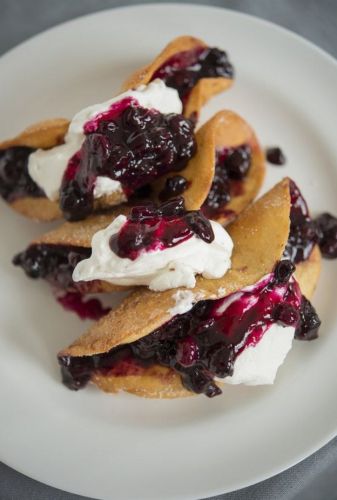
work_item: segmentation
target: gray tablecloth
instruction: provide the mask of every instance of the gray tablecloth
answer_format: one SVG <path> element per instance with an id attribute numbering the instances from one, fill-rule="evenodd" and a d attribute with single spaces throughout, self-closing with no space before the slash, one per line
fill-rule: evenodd
<path id="1" fill-rule="evenodd" d="M 218 500 L 337 500 L 337 437 L 318 452 L 291 469 L 270 479 L 248 488 L 217 497 Z M 208 0 L 191 2 L 225 7 L 253 14 L 284 26 L 304 36 L 336 57 L 337 53 L 337 0 Z M 106 8 L 128 4 L 132 5 L 146 2 L 114 0 L 0 0 L 0 54 L 29 37 L 49 27 L 78 16 Z M 51 488 L 28 478 L 0 463 L 0 500 L 79 500 L 84 498 Z"/>

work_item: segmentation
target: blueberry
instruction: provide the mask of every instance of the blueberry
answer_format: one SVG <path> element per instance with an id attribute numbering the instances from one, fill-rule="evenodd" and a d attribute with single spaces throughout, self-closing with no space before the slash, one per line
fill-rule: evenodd
<path id="1" fill-rule="evenodd" d="M 300 311 L 300 321 L 296 330 L 295 334 L 295 338 L 301 340 L 312 340 L 318 338 L 318 332 L 321 322 L 314 308 L 310 302 L 306 297 L 302 296 L 301 306 Z"/>
<path id="2" fill-rule="evenodd" d="M 162 191 L 160 192 L 159 197 L 161 201 L 165 201 L 175 196 L 182 194 L 187 188 L 189 184 L 187 180 L 183 176 L 177 175 L 176 176 L 170 177 L 166 180 L 165 185 Z"/>
<path id="3" fill-rule="evenodd" d="M 230 150 L 227 156 L 225 157 L 223 167 L 226 171 L 230 179 L 241 180 L 246 176 L 250 168 L 251 164 L 251 150 L 249 146 L 245 145 L 240 147 Z"/>
<path id="4" fill-rule="evenodd" d="M 283 284 L 287 283 L 295 270 L 295 265 L 289 259 L 285 259 L 278 262 L 275 267 L 274 272 L 274 281 L 279 284 Z"/>
<path id="5" fill-rule="evenodd" d="M 284 165 L 286 162 L 286 158 L 281 148 L 277 147 L 272 147 L 267 149 L 266 154 L 267 161 L 272 164 L 282 166 L 280 165 Z"/>
<path id="6" fill-rule="evenodd" d="M 316 219 L 316 223 L 318 228 L 319 234 L 318 238 L 321 251 L 324 257 L 330 259 L 337 258 L 337 218 L 332 215 L 328 213 L 324 213 Z"/>

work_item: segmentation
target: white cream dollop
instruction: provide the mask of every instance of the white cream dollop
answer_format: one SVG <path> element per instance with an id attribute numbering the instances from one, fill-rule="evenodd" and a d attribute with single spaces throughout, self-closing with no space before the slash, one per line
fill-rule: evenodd
<path id="1" fill-rule="evenodd" d="M 292 346 L 295 330 L 295 328 L 290 326 L 283 326 L 274 322 L 264 333 L 262 337 L 256 345 L 247 346 L 237 357 L 234 364 L 234 372 L 232 376 L 222 379 L 218 379 L 228 384 L 265 385 L 274 383 L 277 372 L 279 368 L 283 363 Z"/>
<path id="2" fill-rule="evenodd" d="M 127 220 L 124 215 L 120 215 L 106 228 L 96 233 L 92 239 L 92 256 L 78 263 L 73 273 L 74 282 L 83 281 L 91 281 L 95 279 L 100 279 L 114 284 L 126 286 L 147 285 L 151 290 L 160 291 L 181 287 L 193 288 L 195 284 L 195 275 L 202 274 L 205 278 L 213 279 L 222 277 L 230 267 L 233 243 L 229 235 L 223 227 L 216 222 L 211 221 L 215 238 L 211 243 L 207 243 L 195 235 L 181 243 L 175 246 L 161 250 L 144 251 L 133 261 L 127 258 L 121 258 L 112 251 L 109 246 L 109 241 L 112 235 L 117 234 Z"/>
<path id="3" fill-rule="evenodd" d="M 145 108 L 151 109 L 155 109 L 164 114 L 171 113 L 182 113 L 182 104 L 177 91 L 174 89 L 166 86 L 162 80 L 157 79 L 146 85 L 142 85 L 133 90 L 129 90 L 109 100 L 99 104 L 92 105 L 81 110 L 74 116 L 71 122 L 63 144 L 47 150 L 39 149 L 29 156 L 28 169 L 29 175 L 39 187 L 43 189 L 47 197 L 52 200 L 57 200 L 59 196 L 59 192 L 63 176 L 70 158 L 80 149 L 85 137 L 83 130 L 84 124 L 101 113 L 108 110 L 112 104 L 116 103 L 127 97 L 131 97 L 138 101 L 139 105 Z M 106 177 L 102 178 L 98 177 L 96 183 L 94 194 L 95 198 L 114 192 L 122 191 L 121 185 L 118 181 L 114 181 L 114 184 L 108 183 Z"/>

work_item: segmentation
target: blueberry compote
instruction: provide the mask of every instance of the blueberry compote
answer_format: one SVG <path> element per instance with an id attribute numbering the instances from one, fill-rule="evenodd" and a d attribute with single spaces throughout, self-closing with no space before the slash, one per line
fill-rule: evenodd
<path id="1" fill-rule="evenodd" d="M 216 161 L 214 178 L 208 195 L 202 207 L 202 211 L 209 217 L 220 215 L 225 211 L 225 208 L 231 198 L 242 193 L 243 189 L 242 182 L 248 173 L 251 166 L 252 156 L 251 147 L 248 145 L 242 145 L 234 148 L 227 148 L 216 152 Z"/>
<path id="2" fill-rule="evenodd" d="M 66 218 L 70 220 L 80 220 L 89 215 L 93 210 L 94 198 L 93 194 L 96 178 L 101 175 L 120 182 L 125 195 L 129 197 L 140 188 L 150 183 L 159 177 L 171 171 L 178 171 L 184 168 L 189 160 L 196 153 L 196 143 L 194 135 L 194 127 L 191 121 L 178 114 L 162 114 L 155 110 L 141 107 L 134 98 L 125 98 L 110 107 L 107 111 L 100 114 L 85 124 L 84 129 L 85 139 L 81 148 L 70 160 L 64 175 L 60 195 L 60 205 Z"/>
<path id="3" fill-rule="evenodd" d="M 28 160 L 31 153 L 35 151 L 33 148 L 18 146 L 0 150 L 0 194 L 6 201 L 11 202 L 23 197 L 43 197 L 44 193 L 30 177 L 28 171 Z"/>
<path id="4" fill-rule="evenodd" d="M 227 53 L 217 48 L 203 47 L 197 47 L 193 49 L 177 53 L 163 63 L 156 71 L 153 75 L 151 79 L 159 78 L 165 81 L 167 86 L 175 88 L 178 92 L 181 100 L 185 103 L 191 91 L 200 79 L 205 78 L 215 78 L 220 77 L 228 79 L 232 79 L 234 75 L 234 69 L 228 58 Z"/>
<path id="5" fill-rule="evenodd" d="M 235 359 L 246 347 L 256 345 L 268 328 L 276 322 L 285 326 L 292 326 L 297 329 L 298 337 L 302 334 L 302 323 L 309 332 L 312 312 L 301 306 L 303 300 L 297 282 L 291 277 L 295 266 L 289 261 L 281 261 L 272 273 L 253 286 L 221 299 L 200 301 L 187 313 L 178 315 L 150 334 L 132 343 L 114 348 L 109 352 L 92 356 L 78 357 L 62 356 L 59 360 L 62 367 L 63 381 L 69 388 L 76 389 L 83 387 L 90 379 L 93 372 L 116 376 L 130 374 L 130 370 L 139 372 L 146 367 L 158 364 L 175 370 L 180 376 L 185 387 L 195 393 L 203 393 L 210 398 L 222 393 L 214 381 L 215 377 L 223 378 L 233 374 Z"/>
<path id="6" fill-rule="evenodd" d="M 77 286 L 72 280 L 72 274 L 74 269 L 79 261 L 89 258 L 91 254 L 91 248 L 86 248 L 82 247 L 46 244 L 38 244 L 30 246 L 24 251 L 16 255 L 13 259 L 13 264 L 17 266 L 21 266 L 27 275 L 32 278 L 44 278 L 52 285 L 62 289 L 77 288 Z"/>
<path id="7" fill-rule="evenodd" d="M 134 260 L 142 253 L 157 250 L 163 250 L 177 245 L 189 239 L 193 236 L 199 237 L 207 243 L 211 243 L 214 239 L 214 235 L 212 227 L 208 219 L 199 211 L 186 211 L 183 198 L 177 198 L 157 206 L 150 204 L 133 208 L 127 220 L 118 233 L 114 234 L 110 239 L 109 244 L 112 251 L 121 258 L 127 258 Z"/>

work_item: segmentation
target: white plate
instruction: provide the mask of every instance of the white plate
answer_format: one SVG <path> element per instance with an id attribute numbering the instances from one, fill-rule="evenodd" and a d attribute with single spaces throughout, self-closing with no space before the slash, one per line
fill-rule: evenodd
<path id="1" fill-rule="evenodd" d="M 337 404 L 335 384 L 337 379 L 336 276 L 336 263 L 325 262 L 320 284 L 314 301 L 323 321 L 320 340 L 310 343 L 296 343 L 274 387 L 251 388 L 227 387 L 222 396 L 212 400 L 202 397 L 172 401 L 149 401 L 125 394 L 109 397 L 92 388 L 74 393 L 61 386 L 55 354 L 84 329 L 85 325 L 59 308 L 44 285 L 27 280 L 20 271 L 10 266 L 11 256 L 44 228 L 14 214 L 2 204 L 0 226 L 1 235 L 0 372 L 0 459 L 21 472 L 48 484 L 80 494 L 107 499 L 180 499 L 204 497 L 240 488 L 268 477 L 296 463 L 326 443 L 337 432 Z M 253 124 L 263 145 L 280 144 L 289 159 L 286 168 L 268 167 L 267 188 L 286 174 L 298 181 L 314 211 L 330 210 L 337 213 L 336 183 L 337 173 L 336 110 L 337 66 L 333 59 L 306 41 L 272 24 L 241 14 L 214 8 L 171 4 L 142 6 L 106 11 L 67 23 L 34 38 L 8 53 L 0 61 L 1 112 L 0 137 L 10 136 L 29 123 L 48 117 L 67 116 L 86 105 L 108 99 L 132 70 L 149 61 L 173 37 L 186 33 L 203 38 L 210 44 L 227 49 L 237 70 L 237 80 L 233 89 L 213 100 L 203 112 L 203 119 L 224 106 L 238 111 Z"/>

